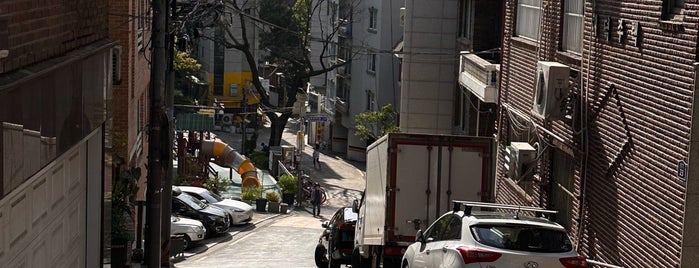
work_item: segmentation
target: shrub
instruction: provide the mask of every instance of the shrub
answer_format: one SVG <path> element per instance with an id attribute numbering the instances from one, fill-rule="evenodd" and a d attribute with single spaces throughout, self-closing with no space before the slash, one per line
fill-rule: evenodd
<path id="1" fill-rule="evenodd" d="M 232 184 L 230 180 L 225 179 L 217 175 L 218 176 L 212 177 L 211 177 L 205 182 L 203 186 L 210 191 L 217 194 L 220 194 L 220 190 L 224 190 Z"/>
<path id="2" fill-rule="evenodd" d="M 243 200 L 256 200 L 260 195 L 261 189 L 257 187 L 244 187 L 243 189 L 242 187 L 241 198 Z"/>
<path id="3" fill-rule="evenodd" d="M 278 180 L 278 184 L 282 190 L 282 193 L 287 194 L 296 194 L 298 187 L 298 179 L 294 176 L 288 174 L 284 174 L 280 176 Z"/>
<path id="4" fill-rule="evenodd" d="M 266 199 L 271 202 L 279 202 L 280 200 L 280 195 L 275 191 L 271 191 L 273 192 L 267 192 L 265 195 Z"/>
<path id="5" fill-rule="evenodd" d="M 255 167 L 264 170 L 268 170 L 269 164 L 269 158 L 266 153 L 262 152 L 252 152 L 249 157 L 251 162 L 252 162 Z"/>

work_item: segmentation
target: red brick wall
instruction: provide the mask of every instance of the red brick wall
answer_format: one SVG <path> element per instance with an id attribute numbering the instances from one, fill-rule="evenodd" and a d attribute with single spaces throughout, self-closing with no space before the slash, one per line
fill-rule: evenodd
<path id="1" fill-rule="evenodd" d="M 574 91 L 586 93 L 587 109 L 581 109 L 582 118 L 589 120 L 585 135 L 575 135 L 570 125 L 559 120 L 552 123 L 534 120 L 539 125 L 565 140 L 563 145 L 573 149 L 575 165 L 573 195 L 581 195 L 581 182 L 585 182 L 584 217 L 581 227 L 574 218 L 570 231 L 577 237 L 580 233 L 579 250 L 592 259 L 626 267 L 674 267 L 679 264 L 682 238 L 685 183 L 677 177 L 677 163 L 681 160 L 687 161 L 693 92 L 693 71 L 692 62 L 696 61 L 698 9 L 697 1 L 688 0 L 685 6 L 683 20 L 677 24 L 660 21 L 661 1 L 627 1 L 597 0 L 595 8 L 588 1 L 585 11 L 585 42 L 582 57 L 560 52 L 561 7 L 559 1 L 545 1 L 540 43 L 513 38 L 516 1 L 506 1 L 505 43 L 503 49 L 501 101 L 529 116 L 533 94 L 536 60 L 558 61 L 568 64 L 578 77 L 572 77 Z M 498 165 L 498 189 L 497 198 L 499 202 L 529 204 L 549 207 L 547 196 L 551 186 L 541 185 L 515 184 L 505 177 L 502 161 Z M 611 40 L 607 41 L 602 37 L 601 22 L 596 36 L 592 29 L 593 13 L 599 17 L 612 16 Z M 512 114 L 502 108 L 499 122 L 501 155 L 507 143 L 507 129 L 511 126 Z M 544 154 L 539 162 L 543 183 L 549 182 L 550 154 Z M 638 21 L 642 28 L 640 46 L 635 46 L 628 34 L 633 23 Z M 537 130 L 531 135 L 541 137 L 539 146 L 559 147 L 547 133 Z M 618 18 L 628 20 L 624 23 L 627 37 L 620 42 L 617 32 Z M 579 199 L 571 209 L 573 217 L 578 217 Z"/>
<path id="2" fill-rule="evenodd" d="M 62 55 L 69 51 L 107 37 L 107 0 L 48 0 L 44 1 L 26 0 L 14 0 L 12 1 L 0 1 L 0 20 L 7 19 L 7 24 L 0 23 L 0 36 L 6 31 L 7 47 L 0 47 L 0 51 L 4 49 L 9 50 L 9 57 L 0 60 L 0 73 L 8 72 L 51 58 Z M 6 29 L 1 28 L 6 25 Z M 0 46 L 4 43 L 0 42 Z"/>
<path id="3" fill-rule="evenodd" d="M 112 0 L 109 7 L 110 13 L 109 20 L 110 26 L 109 37 L 122 47 L 122 67 L 120 71 L 122 75 L 122 80 L 120 84 L 114 86 L 114 98 L 115 106 L 114 127 L 116 132 L 120 133 L 126 143 L 119 146 L 116 150 L 118 154 L 130 161 L 132 165 L 144 167 L 147 157 L 147 139 L 145 129 L 149 100 L 147 96 L 150 78 L 150 71 L 147 59 L 150 59 L 149 47 L 138 48 L 137 41 L 137 19 L 147 17 L 138 13 L 136 1 L 128 0 Z M 134 147 L 139 146 L 138 141 L 139 129 L 141 129 L 143 145 L 141 156 L 135 155 L 130 159 L 130 153 Z M 144 20 L 144 44 L 149 44 L 151 20 Z M 147 10 L 151 10 L 150 1 L 141 1 L 146 4 Z M 139 104 L 142 106 L 139 115 Z M 140 116 L 142 120 L 138 121 Z"/>

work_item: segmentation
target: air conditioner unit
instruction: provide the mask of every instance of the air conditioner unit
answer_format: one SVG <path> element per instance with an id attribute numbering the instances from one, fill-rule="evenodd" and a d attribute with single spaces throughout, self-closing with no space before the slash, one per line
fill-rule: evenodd
<path id="1" fill-rule="evenodd" d="M 112 84 L 115 85 L 119 85 L 121 82 L 121 65 L 122 47 L 120 46 L 114 46 L 111 51 L 112 57 Z"/>
<path id="2" fill-rule="evenodd" d="M 515 180 L 522 180 L 532 176 L 522 177 L 528 168 L 529 170 L 530 165 L 534 164 L 536 157 L 536 149 L 528 143 L 524 142 L 511 142 L 509 146 L 506 147 L 504 160 L 505 168 L 508 177 Z"/>
<path id="3" fill-rule="evenodd" d="M 568 93 L 570 68 L 568 66 L 555 62 L 538 61 L 537 66 L 534 99 L 532 105 L 532 115 L 536 116 L 543 119 L 554 120 L 561 118 L 564 114 L 562 111 L 562 102 Z"/>
<path id="4" fill-rule="evenodd" d="M 223 114 L 221 118 L 221 121 L 223 125 L 232 125 L 233 123 L 234 116 L 233 114 L 225 113 L 227 114 Z"/>

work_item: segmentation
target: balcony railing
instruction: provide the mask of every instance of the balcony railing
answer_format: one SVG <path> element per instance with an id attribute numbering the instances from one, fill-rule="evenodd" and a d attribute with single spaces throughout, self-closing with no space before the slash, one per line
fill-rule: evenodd
<path id="1" fill-rule="evenodd" d="M 486 103 L 497 103 L 498 87 L 498 74 L 501 65 L 497 63 L 499 59 L 499 53 L 493 53 L 483 54 L 466 52 L 462 52 L 460 59 L 459 83 L 475 95 L 482 101 Z"/>

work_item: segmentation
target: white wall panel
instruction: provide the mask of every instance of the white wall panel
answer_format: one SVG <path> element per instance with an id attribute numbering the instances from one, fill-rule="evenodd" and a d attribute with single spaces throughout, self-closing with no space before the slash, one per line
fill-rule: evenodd
<path id="1" fill-rule="evenodd" d="M 83 142 L 56 159 L 42 170 L 16 188 L 0 201 L 0 267 L 85 267 L 86 211 L 85 201 L 86 195 L 86 143 Z"/>
<path id="2" fill-rule="evenodd" d="M 61 161 L 57 161 L 56 165 L 52 168 L 52 172 L 50 180 L 51 182 L 51 199 L 52 209 L 60 205 L 64 198 L 65 194 L 65 174 L 64 165 Z"/>
<path id="3" fill-rule="evenodd" d="M 47 199 L 49 195 L 48 196 L 48 191 L 47 174 L 43 174 L 43 175 L 39 177 L 37 181 L 33 183 L 32 188 L 32 196 L 31 200 L 33 205 L 32 208 L 32 226 L 35 228 L 39 228 L 46 224 L 45 220 L 48 213 L 49 203 Z"/>
<path id="4" fill-rule="evenodd" d="M 8 228 L 5 228 L 5 226 L 8 226 L 6 214 L 7 214 L 6 210 L 6 206 L 2 205 L 4 203 L 0 202 L 0 263 L 7 263 L 8 258 L 6 253 L 6 249 L 8 248 L 9 241 L 8 241 L 6 233 Z"/>

